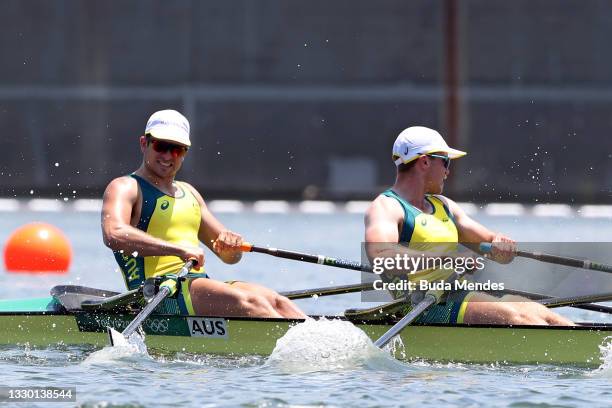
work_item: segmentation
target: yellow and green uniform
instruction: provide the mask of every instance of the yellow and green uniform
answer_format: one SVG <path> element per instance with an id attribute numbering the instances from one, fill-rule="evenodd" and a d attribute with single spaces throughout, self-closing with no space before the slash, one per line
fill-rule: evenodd
<path id="1" fill-rule="evenodd" d="M 189 188 L 182 182 L 176 182 L 177 192 L 176 197 L 169 196 L 141 177 L 135 174 L 131 174 L 138 184 L 142 197 L 142 205 L 137 228 L 153 236 L 175 244 L 195 247 L 199 245 L 198 233 L 201 220 L 201 209 L 198 201 Z M 141 256 L 136 253 L 129 254 L 122 251 L 114 251 L 115 258 L 123 274 L 126 285 L 129 290 L 137 288 L 148 278 L 178 273 L 185 261 L 176 256 Z M 179 292 L 175 298 L 166 299 L 156 310 L 161 313 L 188 314 L 193 315 L 194 311 L 189 293 L 189 283 L 192 278 L 202 277 L 207 278 L 203 271 L 199 274 L 190 274 L 191 278 L 184 281 Z"/>
<path id="2" fill-rule="evenodd" d="M 458 231 L 452 214 L 444 202 L 438 197 L 434 195 L 426 195 L 425 200 L 432 206 L 433 210 L 432 214 L 425 213 L 412 205 L 389 188 L 382 195 L 396 199 L 404 211 L 404 220 L 400 232 L 399 243 L 408 245 L 409 248 L 417 250 L 441 252 L 453 252 L 457 250 L 458 242 Z M 442 302 L 432 306 L 415 321 L 425 323 L 462 323 L 467 303 L 472 294 L 467 291 L 450 291 Z M 413 281 L 423 280 L 432 281 L 441 281 L 449 277 L 454 271 L 446 269 L 424 269 L 409 275 L 408 280 Z"/>

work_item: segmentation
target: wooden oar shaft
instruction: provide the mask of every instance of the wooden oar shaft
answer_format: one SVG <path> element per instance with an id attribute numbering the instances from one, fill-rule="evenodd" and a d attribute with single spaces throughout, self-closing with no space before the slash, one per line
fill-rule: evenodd
<path id="1" fill-rule="evenodd" d="M 254 252 L 268 254 L 276 257 L 323 265 L 347 269 L 357 270 L 365 272 L 373 272 L 369 266 L 354 261 L 341 259 L 337 258 L 327 257 L 323 255 L 315 255 L 291 251 L 275 248 L 267 248 L 255 246 L 249 243 L 243 243 L 241 248 L 243 252 Z"/>

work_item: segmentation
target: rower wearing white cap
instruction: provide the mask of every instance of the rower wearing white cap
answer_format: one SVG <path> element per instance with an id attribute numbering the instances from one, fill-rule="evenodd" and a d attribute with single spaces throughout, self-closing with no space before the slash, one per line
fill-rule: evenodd
<path id="1" fill-rule="evenodd" d="M 490 258 L 501 263 L 508 263 L 514 258 L 515 242 L 505 235 L 491 231 L 471 218 L 452 200 L 442 195 L 444 183 L 449 173 L 451 160 L 465 156 L 465 152 L 449 147 L 438 132 L 427 127 L 413 126 L 401 132 L 393 145 L 392 158 L 397 168 L 396 179 L 393 186 L 378 196 L 371 204 L 365 215 L 365 240 L 368 245 L 368 254 L 371 258 L 390 256 L 399 253 L 415 254 L 408 249 L 412 245 L 430 245 L 437 248 L 444 247 L 449 251 L 456 249 L 458 243 L 494 243 Z M 571 325 L 571 321 L 528 299 L 509 295 L 499 298 L 480 292 L 469 292 L 465 290 L 455 290 L 448 293 L 444 301 L 429 308 L 415 321 L 433 323 L 461 323 Z M 408 276 L 410 281 L 417 278 L 429 281 L 445 280 L 453 271 L 432 268 L 415 271 Z"/>
<path id="2" fill-rule="evenodd" d="M 102 226 L 104 243 L 113 250 L 128 289 L 138 288 L 148 278 L 176 274 L 188 259 L 197 260 L 198 269 L 204 265 L 204 253 L 199 244 L 203 243 L 225 263 L 232 264 L 241 260 L 242 236 L 226 229 L 208 209 L 201 195 L 188 183 L 174 180 L 191 145 L 189 121 L 181 114 L 173 110 L 162 110 L 152 114 L 147 123 L 144 134 L 138 138 L 143 160 L 139 168 L 132 174 L 114 179 L 107 187 L 104 196 L 102 212 Z M 201 269 L 199 274 L 192 274 L 183 284 L 175 297 L 166 299 L 157 310 L 161 312 L 189 315 L 306 318 L 293 302 L 272 290 L 259 285 L 238 281 L 228 283 L 211 279 Z"/>

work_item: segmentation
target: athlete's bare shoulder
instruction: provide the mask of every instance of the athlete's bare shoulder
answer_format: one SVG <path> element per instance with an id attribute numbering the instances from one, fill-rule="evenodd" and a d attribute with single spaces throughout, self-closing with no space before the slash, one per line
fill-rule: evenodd
<path id="1" fill-rule="evenodd" d="M 125 198 L 136 200 L 138 193 L 138 186 L 137 181 L 133 177 L 127 176 L 122 176 L 114 179 L 108 184 L 105 190 L 103 198 L 106 202 L 108 199 Z"/>
<path id="2" fill-rule="evenodd" d="M 381 194 L 373 200 L 368 208 L 366 212 L 366 216 L 377 215 L 385 215 L 390 218 L 403 218 L 403 209 L 400 203 L 396 199 Z"/>
<path id="3" fill-rule="evenodd" d="M 108 185 L 104 193 L 101 213 L 103 230 L 106 237 L 108 236 L 110 227 L 118 225 L 130 223 L 139 217 L 139 191 L 137 182 L 133 177 L 125 176 L 113 179 Z"/>
<path id="4" fill-rule="evenodd" d="M 365 214 L 364 220 L 365 226 L 365 242 L 397 242 L 399 235 L 399 227 L 402 223 L 404 218 L 404 213 L 402 207 L 397 200 L 381 194 L 371 203 Z"/>

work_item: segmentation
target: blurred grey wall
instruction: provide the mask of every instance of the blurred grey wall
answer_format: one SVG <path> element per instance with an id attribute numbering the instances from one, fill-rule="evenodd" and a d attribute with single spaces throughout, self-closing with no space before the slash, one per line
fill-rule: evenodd
<path id="1" fill-rule="evenodd" d="M 547 202 L 612 202 L 612 54 L 608 43 L 612 37 L 612 3 L 607 1 L 389 0 L 303 1 L 242 0 L 228 1 L 84 1 L 0 0 L 0 145 L 0 196 L 74 194 L 79 197 L 99 195 L 108 180 L 136 169 L 141 159 L 137 143 L 148 116 L 157 109 L 172 108 L 182 111 L 192 123 L 194 145 L 180 175 L 203 190 L 205 197 L 369 198 L 394 181 L 394 166 L 390 159 L 391 144 L 401 129 L 416 124 L 438 128 L 470 155 L 454 163 L 447 193 L 461 200 Z M 447 129 L 452 108 L 446 97 L 453 91 L 448 72 L 457 76 L 457 129 Z M 456 22 L 455 31 L 449 31 L 449 22 Z"/>

